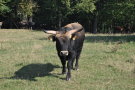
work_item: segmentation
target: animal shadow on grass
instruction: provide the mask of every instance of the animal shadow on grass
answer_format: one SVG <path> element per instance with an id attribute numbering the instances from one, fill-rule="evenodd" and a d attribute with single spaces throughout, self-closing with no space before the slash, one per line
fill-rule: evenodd
<path id="1" fill-rule="evenodd" d="M 9 79 L 24 79 L 32 81 L 36 81 L 35 77 L 36 78 L 37 77 L 41 77 L 50 76 L 55 77 L 59 78 L 57 77 L 59 76 L 49 73 L 55 69 L 53 68 L 60 68 L 60 67 L 56 65 L 52 65 L 51 63 L 46 63 L 48 64 L 30 64 L 23 67 L 17 71 L 15 72 L 15 76 L 14 76 Z"/>

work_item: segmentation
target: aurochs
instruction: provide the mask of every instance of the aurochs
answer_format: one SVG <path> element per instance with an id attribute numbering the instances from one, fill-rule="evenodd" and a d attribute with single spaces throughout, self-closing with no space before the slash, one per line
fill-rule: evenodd
<path id="1" fill-rule="evenodd" d="M 67 81 L 70 80 L 71 76 L 71 69 L 78 70 L 78 60 L 80 56 L 82 50 L 83 44 L 85 37 L 85 33 L 84 29 L 82 25 L 78 23 L 72 23 L 68 24 L 65 26 L 61 28 L 62 29 L 57 31 L 51 30 L 44 30 L 44 32 L 48 34 L 53 34 L 48 37 L 50 38 L 54 41 L 56 41 L 56 47 L 58 55 L 61 61 L 63 67 L 62 70 L 62 74 L 65 74 L 66 72 L 66 60 L 67 62 L 67 67 L 68 71 L 67 72 L 66 79 Z M 75 66 L 73 69 L 74 62 L 76 58 L 76 61 Z"/>

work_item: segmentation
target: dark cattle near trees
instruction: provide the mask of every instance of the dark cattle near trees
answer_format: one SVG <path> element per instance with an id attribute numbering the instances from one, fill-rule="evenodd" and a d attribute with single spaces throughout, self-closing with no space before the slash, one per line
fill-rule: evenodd
<path id="1" fill-rule="evenodd" d="M 114 26 L 113 31 L 114 29 L 113 33 L 123 33 L 124 31 L 124 27 L 120 26 Z"/>
<path id="2" fill-rule="evenodd" d="M 127 24 L 123 26 L 114 26 L 113 28 L 114 32 L 112 33 L 131 33 L 133 31 L 131 30 L 132 28 L 130 24 Z"/>
<path id="3" fill-rule="evenodd" d="M 19 22 L 20 28 L 25 29 L 31 29 L 32 31 L 32 28 L 35 24 L 35 22 L 27 21 L 24 20 L 24 21 Z"/>
<path id="4" fill-rule="evenodd" d="M 73 65 L 75 58 L 76 60 L 75 67 L 74 69 L 77 70 L 78 70 L 78 60 L 80 56 L 80 54 L 82 50 L 83 44 L 85 37 L 85 33 L 84 29 L 81 24 L 77 23 L 73 23 L 69 24 L 63 27 L 59 30 L 58 31 L 50 30 L 44 30 L 45 33 L 52 34 L 49 38 L 52 38 L 54 42 L 55 40 L 56 42 L 56 47 L 58 55 L 61 61 L 63 67 L 62 72 L 62 74 L 65 74 L 66 72 L 66 61 L 68 61 L 67 66 L 68 71 L 67 74 L 66 79 L 67 81 L 70 80 L 71 76 L 71 69 L 73 69 L 73 67 L 74 63 Z"/>
<path id="5" fill-rule="evenodd" d="M 124 27 L 124 32 L 127 33 L 131 33 L 132 32 L 131 28 L 132 30 L 132 26 L 130 24 L 126 24 Z"/>

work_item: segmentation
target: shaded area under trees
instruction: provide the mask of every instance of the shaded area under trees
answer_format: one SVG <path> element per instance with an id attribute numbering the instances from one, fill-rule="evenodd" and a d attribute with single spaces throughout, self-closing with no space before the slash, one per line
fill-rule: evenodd
<path id="1" fill-rule="evenodd" d="M 85 28 L 87 32 L 96 33 L 128 33 L 135 32 L 135 21 L 134 23 L 135 17 L 135 4 L 134 6 L 135 1 L 133 0 L 1 0 L 0 3 L 0 22 L 3 22 L 2 28 L 25 28 L 32 28 L 41 30 L 42 29 L 58 29 L 62 26 L 68 23 L 74 22 L 78 22 L 82 24 Z M 116 29 L 116 27 L 120 27 L 124 29 Z"/>

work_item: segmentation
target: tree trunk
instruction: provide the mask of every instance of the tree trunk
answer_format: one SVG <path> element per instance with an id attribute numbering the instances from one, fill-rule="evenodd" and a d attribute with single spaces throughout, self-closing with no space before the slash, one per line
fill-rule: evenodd
<path id="1" fill-rule="evenodd" d="M 61 23 L 62 25 L 61 21 L 61 18 L 59 18 L 59 20 L 58 27 L 61 28 Z"/>
<path id="2" fill-rule="evenodd" d="M 97 32 L 97 15 L 95 15 L 93 22 L 93 33 L 96 34 Z"/>
<path id="3" fill-rule="evenodd" d="M 33 24 L 33 18 L 34 17 L 30 16 L 28 18 L 28 27 L 31 31 L 33 28 L 32 29 Z"/>
<path id="4" fill-rule="evenodd" d="M 2 24 L 3 22 L 0 22 L 0 30 L 2 26 Z"/>
<path id="5" fill-rule="evenodd" d="M 90 19 L 88 19 L 88 29 L 89 31 L 88 32 L 92 33 L 93 31 L 92 32 L 93 27 L 92 29 L 92 23 Z"/>
<path id="6" fill-rule="evenodd" d="M 62 23 L 62 16 L 60 12 L 59 13 L 59 17 L 58 15 L 59 19 L 58 23 L 58 27 L 60 30 Z"/>

